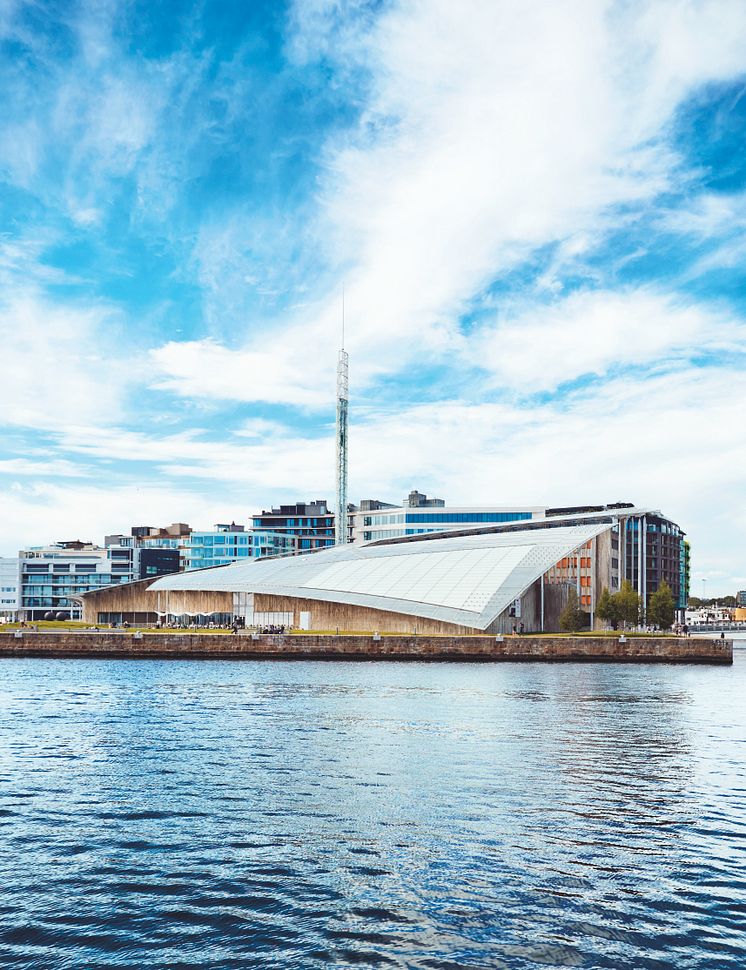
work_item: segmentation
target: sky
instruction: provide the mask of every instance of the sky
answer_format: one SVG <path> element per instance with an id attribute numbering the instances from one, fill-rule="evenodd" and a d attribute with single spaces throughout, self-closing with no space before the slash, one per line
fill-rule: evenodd
<path id="1" fill-rule="evenodd" d="M 741 0 L 297 0 L 180 2 L 0 0 L 0 553 L 71 537 L 96 541 L 137 524 L 243 522 L 271 504 L 334 497 L 335 372 L 345 288 L 345 346 L 350 354 L 350 500 L 371 497 L 397 502 L 413 487 L 457 505 L 562 505 L 627 501 L 659 509 L 683 527 L 692 542 L 693 593 L 723 594 L 746 588 L 746 144 L 746 4 Z"/>

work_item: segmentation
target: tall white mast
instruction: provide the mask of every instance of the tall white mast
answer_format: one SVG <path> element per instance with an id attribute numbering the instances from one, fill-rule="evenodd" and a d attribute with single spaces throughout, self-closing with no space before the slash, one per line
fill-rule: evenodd
<path id="1" fill-rule="evenodd" d="M 344 349 L 344 288 L 342 294 L 342 346 L 339 352 L 337 371 L 336 449 L 336 504 L 335 537 L 336 544 L 345 544 L 347 540 L 347 491 L 348 469 L 348 430 L 349 356 Z"/>

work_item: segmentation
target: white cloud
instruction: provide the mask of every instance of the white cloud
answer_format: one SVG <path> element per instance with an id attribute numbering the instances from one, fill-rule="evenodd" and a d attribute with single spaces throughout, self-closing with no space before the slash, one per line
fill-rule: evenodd
<path id="1" fill-rule="evenodd" d="M 105 534 L 128 531 L 132 525 L 164 526 L 176 520 L 211 525 L 225 518 L 225 505 L 209 496 L 191 493 L 175 496 L 171 489 L 156 485 L 138 486 L 71 486 L 48 482 L 6 488 L 0 508 L 0 535 L 2 543 L 1 555 L 15 555 L 19 549 L 51 542 L 78 538 L 103 544 Z"/>
<path id="2" fill-rule="evenodd" d="M 105 424 L 122 414 L 124 393 L 132 378 L 123 356 L 126 351 L 115 352 L 113 348 L 120 321 L 115 311 L 106 305 L 67 305 L 50 301 L 31 289 L 24 291 L 12 288 L 4 300 L 0 300 L 0 413 L 5 424 L 39 428 L 59 428 L 83 421 L 95 421 Z"/>
<path id="3" fill-rule="evenodd" d="M 80 465 L 65 459 L 57 459 L 49 461 L 23 458 L 13 458 L 9 459 L 0 459 L 0 475 L 30 477 L 35 479 L 46 478 L 81 478 L 90 476 L 92 472 Z"/>
<path id="4" fill-rule="evenodd" d="M 746 225 L 746 192 L 741 193 L 704 193 L 696 197 L 686 206 L 663 212 L 660 218 L 660 226 L 666 230 L 693 237 L 698 242 L 703 239 L 742 232 Z"/>
<path id="5" fill-rule="evenodd" d="M 331 376 L 326 385 L 319 383 L 319 371 L 313 350 L 309 347 L 302 358 L 295 350 L 288 339 L 269 339 L 265 349 L 232 351 L 210 339 L 196 341 L 170 342 L 149 352 L 157 375 L 153 386 L 187 397 L 206 397 L 229 401 L 263 401 L 321 407 L 327 406 L 333 395 Z M 321 367 L 329 372 L 330 366 Z"/>
<path id="6" fill-rule="evenodd" d="M 603 377 L 610 369 L 626 366 L 652 365 L 668 368 L 703 353 L 737 354 L 743 352 L 746 324 L 732 314 L 674 299 L 651 290 L 628 290 L 619 292 L 580 291 L 549 305 L 534 303 L 506 316 L 498 323 L 481 328 L 469 343 L 467 351 L 475 365 L 489 371 L 496 385 L 527 393 L 555 389 L 563 383 L 588 375 Z"/>
<path id="7" fill-rule="evenodd" d="M 389 6 L 376 20 L 353 6 L 297 2 L 290 51 L 300 61 L 326 57 L 347 81 L 358 83 L 364 109 L 357 130 L 333 137 L 326 146 L 318 221 L 308 238 L 324 240 L 330 266 L 342 267 L 334 293 L 323 295 L 324 282 L 316 287 L 316 297 L 273 327 L 259 325 L 236 354 L 247 363 L 263 353 L 272 332 L 282 331 L 283 380 L 260 382 L 253 393 L 267 400 L 313 403 L 321 379 L 326 382 L 339 333 L 339 285 L 345 277 L 348 312 L 347 340 L 360 387 L 411 363 L 442 360 L 460 348 L 459 319 L 485 286 L 547 244 L 559 244 L 566 258 L 604 236 L 614 206 L 647 203 L 684 176 L 666 140 L 675 109 L 699 86 L 746 71 L 746 9 L 740 0 L 668 0 L 627 4 L 582 0 L 550 5 L 542 0 L 463 0 L 421 0 Z M 221 396 L 214 382 L 201 384 L 198 354 L 187 351 L 173 374 L 174 346 L 165 356 L 167 383 L 180 394 L 196 386 L 209 396 Z M 204 242 L 199 259 L 213 276 L 217 255 Z M 557 290 L 557 271 L 552 271 L 540 285 Z M 229 232 L 233 249 L 241 249 L 234 220 Z"/>
<path id="8" fill-rule="evenodd" d="M 445 402 L 417 407 L 395 416 L 381 416 L 360 427 L 354 423 L 351 432 L 352 495 L 398 499 L 414 486 L 456 505 L 544 504 L 567 505 L 627 500 L 659 508 L 688 531 L 693 545 L 695 578 L 718 575 L 719 592 L 728 593 L 744 578 L 743 550 L 746 544 L 746 516 L 743 511 L 743 496 L 746 491 L 746 461 L 734 445 L 740 403 L 746 395 L 746 374 L 737 368 L 711 369 L 688 368 L 650 380 L 637 380 L 633 369 L 627 376 L 530 409 L 517 409 L 507 404 L 472 404 Z"/>

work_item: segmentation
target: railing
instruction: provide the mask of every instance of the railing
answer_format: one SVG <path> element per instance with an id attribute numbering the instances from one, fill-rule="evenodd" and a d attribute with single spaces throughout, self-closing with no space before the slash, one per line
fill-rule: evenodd
<path id="1" fill-rule="evenodd" d="M 705 623 L 691 623 L 687 624 L 690 631 L 722 632 L 728 631 L 746 631 L 746 622 L 740 621 L 723 621 L 717 622 L 716 621 Z"/>

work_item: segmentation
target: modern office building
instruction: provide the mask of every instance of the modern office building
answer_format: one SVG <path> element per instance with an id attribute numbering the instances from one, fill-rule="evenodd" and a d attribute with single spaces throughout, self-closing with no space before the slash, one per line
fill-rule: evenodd
<path id="1" fill-rule="evenodd" d="M 643 557 L 652 527 L 669 524 L 657 511 L 618 503 L 611 506 L 583 507 L 581 511 L 547 509 L 544 517 L 464 524 L 461 529 L 392 537 L 373 542 L 340 545 L 295 557 L 249 559 L 216 569 L 193 571 L 85 595 L 85 617 L 96 622 L 136 618 L 136 622 L 175 621 L 203 622 L 238 617 L 248 626 L 273 624 L 316 630 L 443 633 L 505 633 L 521 622 L 526 631 L 556 630 L 571 587 L 577 589 L 590 624 L 594 625 L 596 604 L 603 588 L 618 589 L 624 578 L 638 579 L 628 573 L 623 546 L 634 522 L 643 538 Z M 674 554 L 665 556 L 666 569 L 680 569 Z"/>
<path id="2" fill-rule="evenodd" d="M 133 578 L 140 579 L 152 576 L 164 575 L 179 571 L 181 563 L 180 546 L 145 546 L 141 538 L 131 535 L 114 534 L 105 536 L 104 547 L 111 550 L 111 558 L 119 563 L 128 562 Z M 181 543 L 181 539 L 173 541 Z"/>
<path id="3" fill-rule="evenodd" d="M 31 622 L 46 619 L 77 619 L 80 615 L 80 596 L 90 590 L 146 578 L 153 579 L 179 570 L 179 550 L 140 548 L 132 536 L 108 535 L 103 547 L 78 540 L 57 543 L 43 547 L 33 547 L 19 552 L 19 616 Z"/>
<path id="4" fill-rule="evenodd" d="M 252 524 L 254 532 L 267 532 L 298 537 L 298 550 L 302 552 L 326 548 L 335 544 L 335 514 L 329 511 L 326 501 L 318 499 L 312 502 L 281 506 L 253 515 Z"/>
<path id="5" fill-rule="evenodd" d="M 152 576 L 165 575 L 180 571 L 181 566 L 181 553 L 180 549 L 163 548 L 159 547 L 153 548 L 141 547 L 136 550 L 135 565 L 135 571 L 138 578 L 142 579 Z"/>
<path id="6" fill-rule="evenodd" d="M 76 540 L 72 542 L 62 542 L 44 547 L 35 547 L 19 552 L 20 566 L 20 616 L 25 620 L 61 619 L 80 618 L 80 596 L 89 590 L 120 583 L 129 583 L 137 577 L 132 560 L 132 550 L 116 546 L 102 547 Z"/>
<path id="7" fill-rule="evenodd" d="M 643 516 L 627 518 L 624 532 L 625 556 L 625 572 L 622 578 L 629 580 L 642 597 L 646 609 L 653 593 L 657 591 L 662 581 L 666 581 L 673 591 L 674 600 L 679 610 L 685 609 L 688 598 L 689 547 L 685 545 L 684 533 L 678 525 L 655 512 L 650 512 Z"/>
<path id="8" fill-rule="evenodd" d="M 0 557 L 0 620 L 17 620 L 20 607 L 20 560 L 16 557 Z"/>
<path id="9" fill-rule="evenodd" d="M 397 507 L 373 500 L 364 500 L 350 516 L 352 541 L 358 543 L 373 542 L 384 539 L 462 529 L 471 525 L 494 524 L 515 521 L 526 521 L 543 517 L 545 510 L 539 507 L 447 507 L 443 499 L 431 499 L 415 490 L 411 492 L 403 505 Z"/>
<path id="10" fill-rule="evenodd" d="M 184 559 L 185 569 L 190 570 L 220 566 L 244 559 L 274 556 L 292 555 L 299 549 L 299 538 L 291 533 L 260 530 L 246 531 L 243 525 L 234 524 L 218 524 L 210 531 L 192 531 L 189 537 L 184 541 L 182 552 Z"/>

